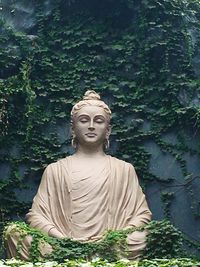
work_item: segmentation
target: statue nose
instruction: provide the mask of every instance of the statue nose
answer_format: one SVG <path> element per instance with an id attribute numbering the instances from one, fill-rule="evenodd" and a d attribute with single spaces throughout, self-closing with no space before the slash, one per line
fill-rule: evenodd
<path id="1" fill-rule="evenodd" d="M 94 130 L 95 129 L 94 126 L 93 122 L 91 121 L 89 126 L 88 129 L 90 130 Z"/>

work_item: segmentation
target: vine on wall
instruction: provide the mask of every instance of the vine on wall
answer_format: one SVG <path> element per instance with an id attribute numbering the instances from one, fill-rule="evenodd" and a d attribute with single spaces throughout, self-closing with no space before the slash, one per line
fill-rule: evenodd
<path id="1" fill-rule="evenodd" d="M 30 204 L 19 199 L 16 193 L 24 188 L 24 183 L 27 187 L 30 179 L 39 182 L 36 178 L 41 176 L 41 172 L 47 164 L 71 153 L 69 135 L 65 139 L 57 130 L 69 124 L 69 115 L 73 104 L 82 96 L 86 89 L 92 88 L 101 94 L 108 102 L 113 112 L 113 128 L 112 135 L 113 143 L 117 142 L 117 147 L 112 146 L 115 156 L 134 163 L 137 172 L 146 184 L 152 180 L 163 181 L 162 177 L 157 176 L 149 171 L 150 154 L 144 148 L 144 143 L 151 140 L 159 146 L 162 152 L 171 154 L 180 166 L 184 177 L 191 175 L 188 171 L 182 153 L 187 152 L 199 155 L 199 150 L 190 148 L 184 140 L 184 129 L 198 130 L 200 113 L 195 97 L 199 94 L 199 81 L 192 64 L 192 59 L 195 55 L 199 42 L 199 34 L 197 30 L 200 24 L 200 6 L 199 1 L 193 0 L 188 1 L 162 0 L 137 1 L 133 2 L 128 0 L 114 1 L 71 1 L 69 6 L 62 0 L 52 3 L 51 11 L 44 13 L 44 1 L 36 1 L 35 7 L 36 21 L 33 27 L 23 32 L 9 26 L 5 20 L 1 20 L 0 55 L 0 61 L 3 66 L 0 71 L 0 128 L 2 135 L 0 141 L 1 151 L 0 162 L 4 169 L 4 175 L 0 181 L 0 212 L 1 224 L 15 216 L 23 216 Z M 172 144 L 163 140 L 163 134 L 170 132 L 173 128 L 177 133 L 177 144 Z M 163 198 L 169 216 L 169 198 L 166 194 Z M 196 31 L 195 42 L 192 38 L 191 30 Z M 164 182 L 171 183 L 174 179 L 170 178 Z M 21 170 L 21 166 L 25 166 L 25 171 Z M 195 216 L 199 218 L 198 211 Z M 144 127 L 149 122 L 149 127 Z"/>

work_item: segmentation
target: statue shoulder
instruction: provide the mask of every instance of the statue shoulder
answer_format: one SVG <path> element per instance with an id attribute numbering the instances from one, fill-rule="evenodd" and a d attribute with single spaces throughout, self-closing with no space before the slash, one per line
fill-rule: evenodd
<path id="1" fill-rule="evenodd" d="M 66 167 L 69 163 L 69 160 L 70 156 L 63 158 L 58 160 L 55 162 L 48 164 L 45 169 L 45 172 L 53 172 L 57 170 L 58 170 L 64 166 Z"/>
<path id="2" fill-rule="evenodd" d="M 118 165 L 119 166 L 123 168 L 127 168 L 130 169 L 135 170 L 134 166 L 130 163 L 123 160 L 119 159 L 115 157 L 110 156 L 111 161 Z"/>

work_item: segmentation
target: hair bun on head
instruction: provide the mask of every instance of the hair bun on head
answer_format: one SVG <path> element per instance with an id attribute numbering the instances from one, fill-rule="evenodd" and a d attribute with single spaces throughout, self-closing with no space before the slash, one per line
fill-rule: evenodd
<path id="1" fill-rule="evenodd" d="M 83 100 L 101 100 L 100 95 L 98 94 L 93 90 L 87 90 L 84 95 L 83 98 Z"/>
<path id="2" fill-rule="evenodd" d="M 71 109 L 71 114 L 72 122 L 73 122 L 75 117 L 77 113 L 82 107 L 87 106 L 94 106 L 103 108 L 107 115 L 108 122 L 109 120 L 110 122 L 111 115 L 111 111 L 105 102 L 101 100 L 101 98 L 99 94 L 98 94 L 93 90 L 87 90 L 84 95 L 82 100 L 81 100 L 73 106 L 72 111 Z"/>

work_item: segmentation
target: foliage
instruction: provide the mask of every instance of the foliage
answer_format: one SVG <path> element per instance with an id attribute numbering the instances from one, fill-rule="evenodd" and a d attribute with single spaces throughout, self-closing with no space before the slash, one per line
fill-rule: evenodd
<path id="1" fill-rule="evenodd" d="M 106 232 L 101 240 L 90 242 L 82 242 L 71 239 L 59 239 L 50 237 L 22 222 L 16 222 L 8 225 L 9 232 L 6 227 L 4 234 L 4 240 L 9 239 L 9 235 L 15 232 L 20 233 L 20 238 L 17 245 L 17 257 L 20 257 L 20 252 L 23 240 L 28 236 L 32 236 L 32 239 L 29 257 L 31 261 L 35 262 L 42 259 L 40 252 L 40 247 L 41 243 L 45 244 L 50 244 L 53 250 L 49 255 L 45 255 L 45 259 L 53 261 L 62 262 L 66 260 L 73 260 L 77 259 L 92 260 L 95 256 L 111 262 L 115 262 L 119 259 L 129 257 L 128 248 L 126 240 L 128 234 L 130 234 L 135 231 L 147 231 L 147 245 L 142 256 L 143 259 L 165 258 L 173 258 L 186 256 L 186 254 L 183 250 L 183 238 L 181 232 L 179 231 L 167 221 L 152 221 L 146 226 L 139 228 L 132 228 L 125 230 L 110 230 Z"/>
<path id="2" fill-rule="evenodd" d="M 41 259 L 40 248 L 41 243 L 47 243 L 51 245 L 53 249 L 53 253 L 44 257 L 47 259 L 56 261 L 61 262 L 66 259 L 92 259 L 96 255 L 109 261 L 115 261 L 119 259 L 122 255 L 126 257 L 127 251 L 127 247 L 126 240 L 127 234 L 133 231 L 133 229 L 111 231 L 110 229 L 100 241 L 92 242 L 82 243 L 78 241 L 66 238 L 67 239 L 59 239 L 50 237 L 45 235 L 40 231 L 36 229 L 32 228 L 26 224 L 22 222 L 15 222 L 10 224 L 5 228 L 4 235 L 4 240 L 9 239 L 9 234 L 20 233 L 20 238 L 17 245 L 17 257 L 20 257 L 20 252 L 23 240 L 28 236 L 32 236 L 32 239 L 30 251 L 30 260 L 35 262 Z M 10 228 L 9 232 L 6 231 Z"/>
<path id="3" fill-rule="evenodd" d="M 151 259 L 158 258 L 174 258 L 184 256 L 186 252 L 183 251 L 183 237 L 182 233 L 166 220 L 162 221 L 153 221 L 145 227 L 148 232 L 149 232 L 147 236 L 147 246 L 145 249 L 144 253 L 143 258 Z"/>
<path id="4" fill-rule="evenodd" d="M 20 5 L 13 1 L 9 24 L 5 17 L 0 20 L 1 31 L 0 40 L 0 60 L 1 64 L 0 77 L 0 117 L 1 145 L 0 162 L 4 171 L 0 181 L 0 227 L 14 217 L 22 217 L 30 205 L 29 201 L 20 199 L 19 194 L 38 183 L 42 171 L 47 164 L 71 153 L 69 132 L 70 112 L 73 104 L 79 99 L 86 89 L 92 88 L 101 94 L 110 105 L 113 113 L 112 150 L 115 156 L 134 163 L 137 172 L 146 184 L 152 180 L 169 186 L 174 185 L 175 177 L 162 177 L 156 175 L 149 170 L 151 155 L 143 146 L 148 142 L 154 142 L 164 154 L 171 155 L 180 167 L 183 178 L 183 187 L 192 198 L 193 212 L 196 219 L 200 217 L 198 205 L 185 179 L 193 175 L 188 171 L 183 153 L 199 156 L 199 149 L 189 147 L 186 129 L 196 133 L 199 128 L 199 78 L 191 60 L 198 54 L 200 17 L 200 5 L 198 0 L 158 0 L 136 1 L 125 0 L 115 1 L 66 1 L 56 1 L 35 1 L 33 13 L 21 0 L 21 9 L 35 16 L 31 27 L 18 27 L 13 24 L 12 10 L 20 11 Z M 170 204 L 176 196 L 171 192 L 161 196 L 166 208 L 166 216 L 170 218 Z M 163 136 L 174 131 L 178 139 L 174 143 L 165 140 Z M 46 6 L 46 2 L 51 2 L 51 8 Z"/>
<path id="5" fill-rule="evenodd" d="M 111 262 L 116 261 L 122 257 L 126 257 L 128 253 L 126 241 L 127 233 L 131 231 L 130 229 L 126 231 L 121 230 L 115 231 L 109 230 L 105 235 L 101 241 L 88 243 L 82 243 L 68 239 L 64 240 L 53 240 L 53 242 L 50 242 L 56 249 L 49 258 L 61 262 L 65 259 L 81 259 L 79 258 L 88 259 L 92 259 L 96 255 L 101 258 L 105 259 Z"/>
<path id="6" fill-rule="evenodd" d="M 187 258 L 173 259 L 159 259 L 138 261 L 118 260 L 120 261 L 114 263 L 110 263 L 104 260 L 99 259 L 101 258 L 97 258 L 91 261 L 75 260 L 64 260 L 66 261 L 62 263 L 54 262 L 56 261 L 43 262 L 39 262 L 33 263 L 29 262 L 25 262 L 18 260 L 14 259 L 8 260 L 1 260 L 0 262 L 0 266 L 3 267 L 9 266 L 10 267 L 37 267 L 35 266 L 42 267 L 95 267 L 99 266 L 120 267 L 172 267 L 196 267 L 200 266 L 200 262 L 197 261 L 192 259 Z"/>

